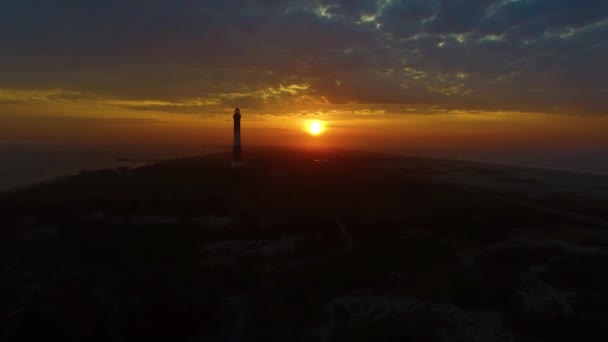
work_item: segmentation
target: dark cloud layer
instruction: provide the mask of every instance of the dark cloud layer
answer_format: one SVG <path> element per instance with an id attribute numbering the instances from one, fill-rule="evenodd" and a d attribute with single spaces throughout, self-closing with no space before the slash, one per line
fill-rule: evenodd
<path id="1" fill-rule="evenodd" d="M 296 0 L 246 0 L 224 1 L 183 0 L 90 0 L 21 0 L 0 4 L 0 89 L 66 89 L 77 93 L 103 95 L 127 99 L 148 99 L 176 101 L 198 98 L 229 106 L 241 103 L 256 107 L 264 103 L 316 102 L 343 103 L 422 103 L 464 108 L 486 109 L 559 110 L 608 113 L 607 78 L 608 43 L 608 2 L 601 0 Z"/>

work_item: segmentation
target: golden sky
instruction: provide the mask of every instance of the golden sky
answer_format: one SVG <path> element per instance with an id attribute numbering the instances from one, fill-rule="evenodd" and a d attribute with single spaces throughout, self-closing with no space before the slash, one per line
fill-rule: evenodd
<path id="1" fill-rule="evenodd" d="M 579 2 L 536 0 L 525 1 L 413 0 L 361 0 L 221 1 L 26 0 L 3 3 L 0 16 L 0 144 L 169 144 L 230 145 L 232 110 L 238 106 L 243 110 L 243 144 L 258 145 L 315 145 L 383 149 L 484 149 L 516 147 L 607 146 L 608 80 L 607 55 L 608 1 Z M 306 120 L 323 120 L 327 129 L 316 137 L 305 132 Z"/>
<path id="2" fill-rule="evenodd" d="M 458 150 L 485 150 L 493 148 L 525 147 L 600 146 L 608 144 L 608 117 L 601 115 L 588 115 L 509 111 L 472 111 L 443 109 L 437 106 L 386 104 L 333 104 L 313 102 L 303 98 L 290 103 L 259 105 L 254 108 L 241 107 L 244 145 L 304 145 L 397 150 L 402 147 L 406 151 L 431 149 Z M 149 100 L 138 101 L 109 98 L 75 96 L 71 98 L 62 90 L 28 91 L 13 91 L 0 88 L 0 100 L 5 104 L 1 107 L 0 134 L 3 143 L 61 144 L 183 144 L 229 146 L 231 142 L 233 107 L 210 104 L 206 113 L 190 113 L 176 112 L 171 104 L 171 111 L 162 111 L 166 104 L 161 101 Z M 306 131 L 309 120 L 320 120 L 324 125 L 323 133 L 315 136 Z M 181 102 L 185 110 L 193 103 L 202 99 Z M 146 106 L 157 106 L 154 111 Z"/>

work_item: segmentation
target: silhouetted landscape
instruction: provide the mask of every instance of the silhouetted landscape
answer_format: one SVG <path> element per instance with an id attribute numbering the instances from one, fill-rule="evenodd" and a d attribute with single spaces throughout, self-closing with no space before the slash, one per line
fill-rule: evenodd
<path id="1" fill-rule="evenodd" d="M 39 341 L 396 342 L 607 342 L 608 335 L 608 0 L 60 0 L 12 0 L 0 4 L 0 342 Z"/>
<path id="2" fill-rule="evenodd" d="M 45 339 L 80 340 L 335 341 L 535 341 L 606 341 L 608 263 L 608 180 L 606 176 L 331 149 L 291 149 L 263 148 L 247 150 L 243 168 L 230 168 L 231 155 L 222 153 L 164 161 L 149 166 L 83 172 L 58 181 L 0 194 L 3 320 L 0 336 L 5 341 Z"/>

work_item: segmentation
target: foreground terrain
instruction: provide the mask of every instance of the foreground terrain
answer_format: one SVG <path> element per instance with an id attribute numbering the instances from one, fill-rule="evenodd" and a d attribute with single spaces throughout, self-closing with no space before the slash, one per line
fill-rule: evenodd
<path id="1" fill-rule="evenodd" d="M 0 194 L 1 311 L 0 340 L 24 340 L 58 338 L 65 340 L 125 340 L 286 341 L 536 341 L 607 341 L 608 268 L 608 176 L 595 175 L 334 150 L 293 150 L 261 149 L 247 152 L 247 166 L 232 170 L 227 153 L 167 161 L 142 168 L 85 172 L 51 183 Z"/>

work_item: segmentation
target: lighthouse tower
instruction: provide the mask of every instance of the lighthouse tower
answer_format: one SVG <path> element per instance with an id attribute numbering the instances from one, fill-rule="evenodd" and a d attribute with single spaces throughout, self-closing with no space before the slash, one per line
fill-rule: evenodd
<path id="1" fill-rule="evenodd" d="M 236 108 L 233 115 L 234 125 L 233 148 L 233 156 L 232 167 L 238 167 L 242 166 L 241 147 L 240 124 L 241 115 L 239 108 Z"/>

